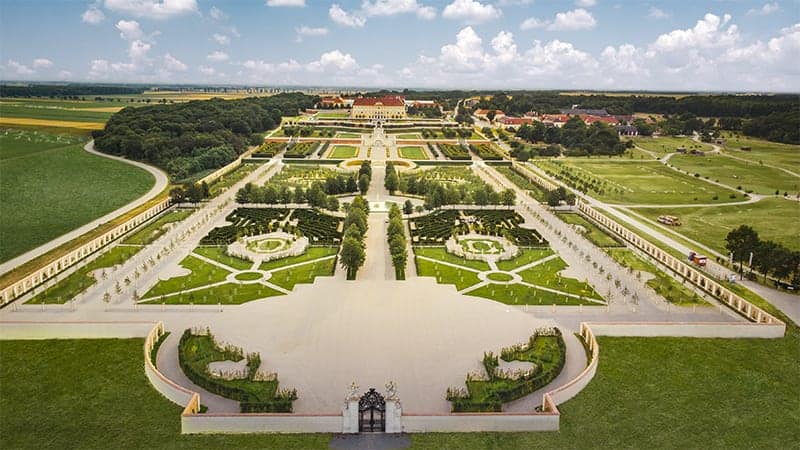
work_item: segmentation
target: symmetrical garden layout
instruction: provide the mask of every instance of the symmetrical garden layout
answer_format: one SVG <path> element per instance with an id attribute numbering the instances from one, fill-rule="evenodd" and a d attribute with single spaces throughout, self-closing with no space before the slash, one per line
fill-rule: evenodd
<path id="1" fill-rule="evenodd" d="M 634 207 L 652 201 L 700 204 L 728 201 L 728 191 L 681 174 L 679 186 L 664 187 L 673 172 L 661 163 L 631 164 L 621 181 L 609 174 L 618 170 L 607 162 L 541 161 L 531 169 L 502 162 L 504 150 L 467 129 L 465 143 L 444 136 L 453 132 L 441 124 L 388 131 L 318 125 L 302 140 L 290 140 L 277 132 L 211 188 L 211 198 L 197 205 L 178 204 L 74 267 L 44 287 L 36 288 L 0 313 L 6 336 L 34 333 L 23 322 L 35 323 L 39 333 L 51 336 L 79 322 L 87 335 L 110 336 L 99 324 L 114 323 L 118 334 L 147 322 L 145 372 L 157 390 L 185 409 L 182 422 L 184 432 L 350 431 L 360 395 L 369 388 L 387 389 L 382 415 L 386 428 L 398 431 L 558 430 L 559 405 L 578 395 L 598 370 L 598 335 L 652 336 L 777 337 L 785 332 L 782 320 L 746 300 L 724 294 L 694 273 L 640 245 L 584 209 L 553 212 L 539 201 L 556 182 L 588 190 L 601 199 Z M 345 278 L 344 261 L 353 261 L 353 241 L 363 253 L 353 281 Z M 389 233 L 403 234 L 408 259 L 398 258 Z M 403 209 L 402 230 L 386 215 L 392 202 Z M 405 264 L 404 270 L 392 270 L 392 264 Z M 487 412 L 515 413 L 484 417 Z"/>

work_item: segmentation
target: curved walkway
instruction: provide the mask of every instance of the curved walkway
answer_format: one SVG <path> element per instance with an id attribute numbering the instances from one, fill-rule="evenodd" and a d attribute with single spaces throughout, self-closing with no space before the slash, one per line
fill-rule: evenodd
<path id="1" fill-rule="evenodd" d="M 102 153 L 94 149 L 94 141 L 90 140 L 84 147 L 84 150 L 94 155 L 127 163 L 148 171 L 155 179 L 155 184 L 147 193 L 130 203 L 106 214 L 82 226 L 60 236 L 46 243 L 12 259 L 0 264 L 0 273 L 5 273 L 35 258 L 44 254 L 69 241 L 89 232 L 97 227 L 146 203 L 162 192 L 168 185 L 169 181 L 167 175 L 159 169 L 144 163 Z"/>

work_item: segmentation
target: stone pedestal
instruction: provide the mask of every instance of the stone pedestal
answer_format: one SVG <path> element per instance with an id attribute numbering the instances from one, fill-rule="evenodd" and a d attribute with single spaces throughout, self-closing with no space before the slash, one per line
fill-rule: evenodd
<path id="1" fill-rule="evenodd" d="M 342 416 L 343 420 L 342 429 L 342 434 L 354 434 L 359 432 L 359 400 L 357 399 L 350 399 L 346 400 L 344 405 L 342 408 Z"/>
<path id="2" fill-rule="evenodd" d="M 386 433 L 399 433 L 403 432 L 402 417 L 402 411 L 400 401 L 395 399 L 386 399 L 385 423 L 386 427 L 385 429 Z"/>

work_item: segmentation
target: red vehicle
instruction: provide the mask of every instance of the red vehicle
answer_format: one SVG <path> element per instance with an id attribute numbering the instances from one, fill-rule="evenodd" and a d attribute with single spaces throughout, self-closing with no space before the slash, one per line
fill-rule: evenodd
<path id="1" fill-rule="evenodd" d="M 701 267 L 705 267 L 707 263 L 708 258 L 695 252 L 691 251 L 688 255 L 688 260 L 696 265 Z"/>

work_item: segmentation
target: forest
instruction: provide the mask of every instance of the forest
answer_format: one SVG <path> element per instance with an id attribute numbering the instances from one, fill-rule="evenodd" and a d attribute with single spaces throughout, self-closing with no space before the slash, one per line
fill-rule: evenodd
<path id="1" fill-rule="evenodd" d="M 60 97 L 72 98 L 78 96 L 113 95 L 131 95 L 144 93 L 145 86 L 103 85 L 79 84 L 63 84 L 59 85 L 41 84 L 17 85 L 4 84 L 0 86 L 0 96 L 5 97 L 33 97 L 62 98 Z"/>
<path id="2" fill-rule="evenodd" d="M 279 126 L 282 116 L 296 116 L 299 110 L 312 107 L 318 98 L 298 93 L 291 93 L 265 97 L 256 97 L 237 100 L 215 99 L 165 105 L 155 105 L 136 108 L 128 107 L 113 115 L 106 124 L 104 129 L 93 132 L 96 148 L 103 152 L 149 163 L 164 169 L 174 181 L 179 182 L 197 178 L 232 161 L 249 146 L 262 143 L 262 132 Z"/>

